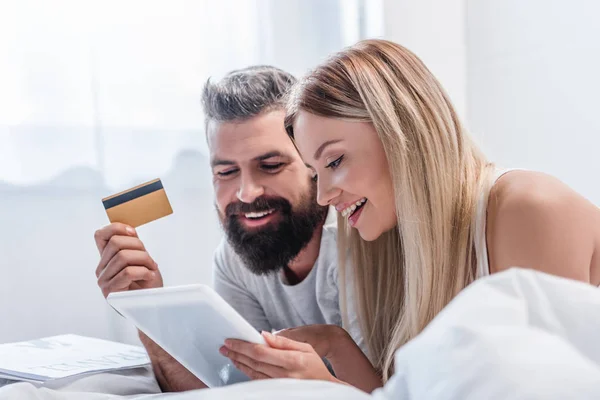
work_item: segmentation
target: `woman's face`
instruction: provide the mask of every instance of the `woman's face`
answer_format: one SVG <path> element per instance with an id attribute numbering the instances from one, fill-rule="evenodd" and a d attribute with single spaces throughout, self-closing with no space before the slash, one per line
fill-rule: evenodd
<path id="1" fill-rule="evenodd" d="M 347 220 L 351 227 L 356 228 L 363 239 L 369 241 L 377 239 L 380 235 L 397 225 L 393 188 L 389 168 L 382 144 L 373 125 L 365 122 L 353 122 L 323 117 L 300 111 L 294 125 L 295 140 L 302 157 L 307 165 L 312 169 L 318 180 L 318 189 L 317 202 L 322 205 L 333 205 Z"/>

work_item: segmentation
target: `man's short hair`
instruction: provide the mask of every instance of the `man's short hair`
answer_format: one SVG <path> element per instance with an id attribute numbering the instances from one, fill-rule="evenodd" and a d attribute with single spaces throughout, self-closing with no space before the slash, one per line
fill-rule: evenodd
<path id="1" fill-rule="evenodd" d="M 202 102 L 206 124 L 212 120 L 221 122 L 228 121 L 240 121 L 249 119 L 262 113 L 285 107 L 285 96 L 287 92 L 296 81 L 294 76 L 276 67 L 259 65 L 232 71 L 216 83 L 212 83 L 209 78 L 203 89 Z"/>

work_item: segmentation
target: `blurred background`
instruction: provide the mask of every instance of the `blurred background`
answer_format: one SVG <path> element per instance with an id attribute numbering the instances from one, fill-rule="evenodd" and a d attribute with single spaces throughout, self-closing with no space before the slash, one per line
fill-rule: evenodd
<path id="1" fill-rule="evenodd" d="M 299 76 L 334 52 L 365 38 L 386 38 L 404 45 L 420 56 L 448 91 L 466 125 L 491 160 L 503 166 L 541 170 L 556 176 L 600 206 L 600 125 L 597 108 L 600 89 L 600 26 L 595 19 L 600 13 L 600 2 L 591 0 L 111 0 L 0 0 L 0 343 L 65 333 L 74 333 L 134 343 L 134 330 L 109 308 L 96 285 L 95 271 L 99 258 L 92 234 L 108 222 L 100 198 L 160 176 L 173 206 L 174 214 L 138 229 L 139 234 L 160 267 L 167 285 L 211 282 L 212 252 L 222 236 L 215 212 L 200 103 L 200 89 L 209 77 L 217 79 L 230 70 L 254 64 L 272 64 Z"/>

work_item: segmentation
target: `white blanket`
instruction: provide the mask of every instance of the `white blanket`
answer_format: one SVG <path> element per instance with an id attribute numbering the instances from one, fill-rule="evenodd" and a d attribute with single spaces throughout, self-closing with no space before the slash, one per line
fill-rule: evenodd
<path id="1" fill-rule="evenodd" d="M 384 388 L 370 396 L 350 387 L 323 382 L 287 380 L 258 381 L 217 389 L 174 394 L 155 394 L 159 389 L 148 370 L 135 373 L 105 374 L 82 378 L 73 382 L 47 384 L 41 387 L 26 383 L 11 384 L 0 388 L 0 399 L 72 400 L 79 399 L 101 400 L 142 399 L 289 399 L 358 400 L 374 398 L 378 400 L 399 399 L 457 400 L 530 399 L 600 399 L 600 290 L 591 286 L 531 271 L 514 269 L 478 281 L 466 289 L 415 339 L 399 350 L 396 355 L 396 373 Z"/>
<path id="2" fill-rule="evenodd" d="M 417 338 L 396 352 L 396 373 L 383 390 L 376 393 L 378 399 L 494 400 L 499 399 L 600 399 L 600 290 L 592 286 L 528 270 L 513 269 L 475 282 L 452 301 Z"/>

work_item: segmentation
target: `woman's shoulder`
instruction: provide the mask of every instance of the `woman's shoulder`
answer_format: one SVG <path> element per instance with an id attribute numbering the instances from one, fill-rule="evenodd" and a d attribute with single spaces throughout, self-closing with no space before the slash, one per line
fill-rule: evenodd
<path id="1" fill-rule="evenodd" d="M 521 206 L 536 206 L 559 207 L 562 205 L 573 205 L 573 204 L 587 207 L 598 208 L 584 197 L 559 179 L 553 176 L 542 172 L 527 170 L 509 170 L 500 176 L 491 189 L 489 199 L 488 212 L 492 211 L 501 212 L 514 207 Z"/>
<path id="2" fill-rule="evenodd" d="M 514 170 L 501 176 L 490 191 L 487 212 L 487 227 L 486 231 L 491 271 L 495 272 L 513 266 L 531 267 L 562 275 L 583 278 L 586 261 L 589 270 L 591 256 L 600 244 L 600 209 L 557 178 L 541 172 Z M 566 268 L 567 264 L 574 265 L 581 265 L 581 271 L 557 271 L 556 268 Z"/>
<path id="3" fill-rule="evenodd" d="M 554 220 L 558 218 L 565 222 L 566 216 L 574 214 L 587 214 L 592 217 L 600 218 L 600 209 L 560 180 L 555 177 L 545 173 L 525 170 L 513 170 L 502 175 L 491 188 L 487 206 L 488 227 L 497 219 L 513 221 L 522 226 L 532 222 L 537 218 Z"/>
<path id="4" fill-rule="evenodd" d="M 514 169 L 510 169 L 500 175 L 493 187 L 490 194 L 497 196 L 502 195 L 505 199 L 507 195 L 515 195 L 526 196 L 546 194 L 550 191 L 573 191 L 567 185 L 552 175 L 546 173 L 530 170 Z"/>

